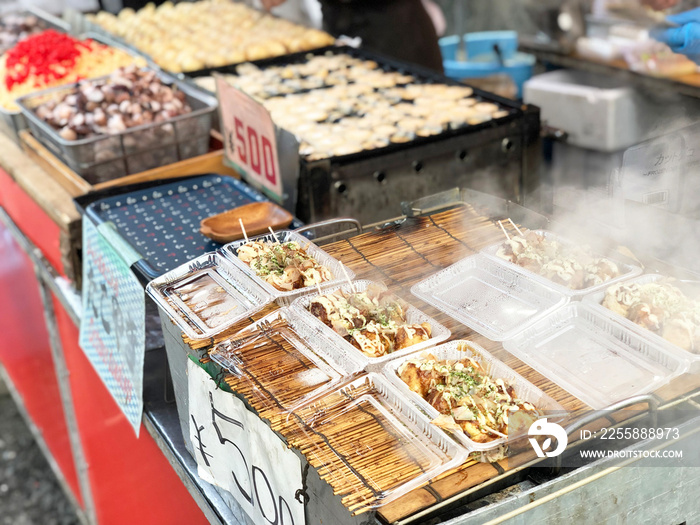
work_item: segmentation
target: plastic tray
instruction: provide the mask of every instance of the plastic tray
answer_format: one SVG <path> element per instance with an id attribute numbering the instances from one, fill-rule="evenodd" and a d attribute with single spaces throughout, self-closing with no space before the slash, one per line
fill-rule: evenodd
<path id="1" fill-rule="evenodd" d="M 662 346 L 654 343 L 614 321 L 612 316 L 581 302 L 569 304 L 546 317 L 511 340 L 504 342 L 504 348 L 597 411 L 632 396 L 654 391 L 688 370 L 688 363 Z"/>
<path id="2" fill-rule="evenodd" d="M 3 132 L 14 140 L 19 144 L 19 131 L 27 128 L 27 122 L 20 110 L 11 111 L 0 106 L 0 124 Z M 4 13 L 0 17 L 1 18 L 8 14 L 34 15 L 39 19 L 50 29 L 65 33 L 69 33 L 71 28 L 66 22 L 34 6 L 30 6 L 25 9 L 17 12 L 12 12 Z"/>
<path id="3" fill-rule="evenodd" d="M 376 508 L 395 500 L 439 475 L 460 465 L 466 457 L 466 451 L 433 424 L 413 405 L 405 401 L 403 396 L 381 375 L 371 373 L 345 383 L 339 388 L 294 409 L 294 415 L 288 420 L 297 422 L 298 430 L 290 436 L 292 446 L 302 446 L 310 463 L 320 470 L 344 503 L 357 513 Z M 363 433 L 373 431 L 372 437 L 364 437 Z M 380 445 L 385 438 L 391 445 Z"/>
<path id="4" fill-rule="evenodd" d="M 563 419 L 566 414 L 565 409 L 553 399 L 502 362 L 478 345 L 469 341 L 461 340 L 455 340 L 425 351 L 420 354 L 415 354 L 390 361 L 384 367 L 382 372 L 404 395 L 423 410 L 432 420 L 439 416 L 440 412 L 418 394 L 412 391 L 398 375 L 398 370 L 403 363 L 411 359 L 419 359 L 424 355 L 431 354 L 439 361 L 449 360 L 455 362 L 469 357 L 473 358 L 482 365 L 487 375 L 493 379 L 503 379 L 506 384 L 514 388 L 516 397 L 532 404 L 539 410 L 541 416 L 547 416 L 550 420 L 555 421 Z M 512 442 L 525 434 L 509 435 L 508 439 L 502 438 L 486 443 L 478 443 L 473 441 L 464 432 L 451 434 L 471 452 L 481 452 L 495 449 Z M 465 344 L 469 347 L 468 351 L 459 350 L 460 344 Z"/>
<path id="5" fill-rule="evenodd" d="M 592 252 L 595 257 L 604 257 L 617 264 L 620 271 L 620 275 L 601 284 L 577 290 L 574 290 L 560 284 L 555 283 L 544 277 L 536 273 L 502 259 L 496 255 L 497 251 L 503 245 L 503 241 L 499 243 L 488 247 L 480 252 L 518 271 L 544 283 L 563 294 L 572 298 L 580 298 L 584 295 L 601 289 L 605 289 L 612 284 L 638 275 L 642 273 L 642 269 L 640 267 L 623 262 L 613 257 L 605 256 Z M 568 246 L 573 246 L 577 244 L 551 232 L 544 230 L 530 230 L 534 233 L 542 235 L 548 240 L 552 240 Z"/>
<path id="6" fill-rule="evenodd" d="M 426 322 L 430 324 L 432 329 L 432 337 L 426 341 L 387 355 L 373 358 L 366 355 L 308 311 L 312 299 L 318 296 L 317 293 L 303 296 L 294 301 L 292 306 L 308 323 L 321 328 L 327 336 L 337 341 L 343 351 L 354 355 L 363 362 L 363 368 L 379 372 L 382 365 L 391 359 L 413 353 L 435 345 L 449 338 L 451 334 L 450 330 L 416 308 L 410 305 L 406 312 L 407 324 L 418 324 Z M 357 292 L 364 292 L 369 285 L 373 284 L 387 290 L 385 285 L 366 280 L 358 280 L 352 282 L 352 288 L 348 283 L 323 290 L 324 294 L 329 294 L 338 290 L 342 290 L 347 293 L 351 293 L 353 289 Z"/>
<path id="7" fill-rule="evenodd" d="M 160 71 L 155 71 L 164 83 L 177 86 L 185 95 L 192 112 L 162 122 L 133 127 L 117 134 L 101 135 L 70 141 L 63 139 L 54 129 L 35 114 L 33 108 L 48 98 L 58 98 L 75 90 L 75 84 L 60 86 L 21 97 L 17 102 L 26 118 L 32 133 L 38 140 L 61 159 L 73 170 L 92 184 L 103 182 L 203 154 L 208 151 L 212 118 L 217 106 L 216 99 Z M 110 77 L 108 75 L 90 80 L 99 80 Z"/>
<path id="8" fill-rule="evenodd" d="M 342 263 L 311 242 L 305 237 L 293 231 L 286 230 L 274 233 L 282 243 L 296 241 L 311 256 L 320 264 L 327 267 L 334 277 L 331 281 L 320 283 L 320 287 L 324 289 L 330 286 L 337 285 L 347 280 L 345 276 L 345 271 L 350 279 L 354 278 L 354 273 L 347 266 L 344 273 Z M 258 276 L 255 271 L 237 257 L 239 247 L 247 243 L 244 239 L 224 245 L 220 251 L 228 259 L 258 282 L 268 293 L 274 297 L 280 306 L 288 306 L 299 297 L 318 289 L 314 285 L 290 291 L 284 292 L 276 289 Z M 249 241 L 262 241 L 272 243 L 276 241 L 272 233 L 249 238 Z"/>
<path id="9" fill-rule="evenodd" d="M 489 257 L 478 254 L 462 260 L 435 274 L 412 287 L 411 292 L 417 297 L 434 306 L 484 336 L 496 342 L 511 338 L 526 327 L 567 302 L 567 297 L 541 280 L 536 280 L 513 269 L 512 265 L 502 264 Z"/>
<path id="10" fill-rule="evenodd" d="M 353 356 L 344 353 L 330 343 L 317 327 L 310 326 L 295 312 L 288 308 L 282 308 L 272 313 L 238 333 L 233 337 L 217 345 L 210 354 L 212 360 L 228 370 L 245 383 L 250 394 L 256 397 L 254 404 L 258 409 L 262 407 L 287 410 L 337 385 L 347 376 L 362 370 L 362 363 Z M 265 326 L 278 320 L 285 320 L 290 328 L 265 330 Z"/>
<path id="11" fill-rule="evenodd" d="M 700 354 L 695 354 L 675 345 L 657 334 L 649 330 L 610 310 L 602 305 L 607 289 L 586 295 L 583 299 L 583 302 L 603 311 L 625 327 L 640 334 L 656 344 L 663 346 L 670 351 L 678 354 L 681 358 L 689 360 L 691 364 L 691 371 L 700 371 Z M 669 278 L 660 274 L 645 274 L 619 284 L 647 284 Z M 671 283 L 685 293 L 683 283 L 675 282 L 677 283 Z"/>
<path id="12" fill-rule="evenodd" d="M 214 252 L 199 257 L 155 279 L 148 284 L 146 291 L 161 309 L 165 311 L 170 317 L 190 339 L 207 339 L 221 332 L 246 317 L 260 310 L 272 300 L 270 295 L 236 267 L 218 254 Z M 216 321 L 207 323 L 204 317 L 193 310 L 177 295 L 177 290 L 199 280 L 206 280 L 210 286 L 215 286 L 215 295 L 227 301 L 224 305 L 212 307 L 212 314 L 219 314 L 223 317 Z"/>

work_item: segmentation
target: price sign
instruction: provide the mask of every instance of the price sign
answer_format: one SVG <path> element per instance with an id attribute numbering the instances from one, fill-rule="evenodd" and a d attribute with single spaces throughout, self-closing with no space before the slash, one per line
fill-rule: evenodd
<path id="1" fill-rule="evenodd" d="M 198 467 L 198 474 L 206 481 L 229 491 L 254 523 L 285 525 L 304 525 L 304 505 L 296 499 L 297 490 L 302 490 L 301 461 L 294 453 L 290 451 L 266 424 L 246 408 L 242 401 L 229 393 L 217 388 L 207 373 L 192 361 L 188 359 L 188 381 L 190 437 Z"/>
<path id="2" fill-rule="evenodd" d="M 284 198 L 278 153 L 275 127 L 268 111 L 260 104 L 247 95 L 231 85 L 222 76 L 217 76 L 216 81 L 222 131 L 224 136 L 226 158 L 244 173 L 247 182 L 262 189 L 272 198 L 282 204 Z"/>
<path id="3" fill-rule="evenodd" d="M 145 301 L 143 288 L 131 271 L 129 265 L 105 238 L 88 218 L 83 218 L 83 284 L 82 295 L 83 313 L 81 321 L 79 344 L 116 402 L 133 427 L 138 437 L 140 427 L 143 405 L 142 393 L 145 344 Z"/>

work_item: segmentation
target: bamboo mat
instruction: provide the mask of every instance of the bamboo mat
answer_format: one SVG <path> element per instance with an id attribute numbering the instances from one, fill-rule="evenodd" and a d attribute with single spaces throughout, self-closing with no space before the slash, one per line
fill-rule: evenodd
<path id="1" fill-rule="evenodd" d="M 434 318 L 452 331 L 452 339 L 467 339 L 480 345 L 557 401 L 570 413 L 589 410 L 588 406 L 504 350 L 501 344 L 489 340 L 412 295 L 410 291 L 412 286 L 440 270 L 490 245 L 504 240 L 504 234 L 497 222 L 506 217 L 488 218 L 468 205 L 423 217 L 407 219 L 401 223 L 324 246 L 325 251 L 351 268 L 356 274 L 356 279 L 367 279 L 383 282 L 391 291 Z M 416 490 L 380 508 L 377 512 L 388 524 L 404 518 L 481 484 L 535 459 L 534 451 L 527 451 L 495 463 L 481 463 L 471 460 L 457 469 L 443 475 L 428 486 Z M 276 308 L 271 306 L 211 341 L 198 342 L 186 341 L 204 353 L 214 343 L 224 339 Z M 663 399 L 670 399 L 699 387 L 697 380 L 689 381 L 686 375 L 664 389 Z M 275 425 L 282 435 L 286 430 Z M 516 233 L 511 226 L 509 233 Z"/>

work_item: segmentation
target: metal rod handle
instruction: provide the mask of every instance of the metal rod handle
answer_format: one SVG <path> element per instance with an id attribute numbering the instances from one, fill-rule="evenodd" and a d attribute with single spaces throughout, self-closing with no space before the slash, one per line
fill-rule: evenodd
<path id="1" fill-rule="evenodd" d="M 296 233 L 300 233 L 316 229 L 322 227 L 338 224 L 348 223 L 353 225 L 360 235 L 363 231 L 361 223 L 357 220 L 353 218 L 346 217 L 342 217 L 318 222 L 303 226 L 293 231 Z"/>

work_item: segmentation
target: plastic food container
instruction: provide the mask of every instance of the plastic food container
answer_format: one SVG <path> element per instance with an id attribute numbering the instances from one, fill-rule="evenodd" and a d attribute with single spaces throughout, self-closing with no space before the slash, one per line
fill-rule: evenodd
<path id="1" fill-rule="evenodd" d="M 289 444 L 302 449 L 310 462 L 341 498 L 342 503 L 354 514 L 368 511 L 395 500 L 439 475 L 460 465 L 466 457 L 466 451 L 433 424 L 381 375 L 371 373 L 345 383 L 337 389 L 296 408 L 288 420 L 297 422 L 287 437 Z"/>
<path id="2" fill-rule="evenodd" d="M 666 348 L 671 352 L 676 353 L 680 358 L 689 360 L 691 365 L 690 368 L 693 372 L 700 371 L 700 354 L 696 354 L 688 351 L 674 344 L 655 333 L 610 310 L 602 305 L 607 289 L 588 295 L 583 298 L 583 302 L 601 310 L 621 324 L 626 328 L 637 333 L 655 343 Z M 634 283 L 642 285 L 666 279 L 668 278 L 660 274 L 645 274 L 620 284 L 630 284 Z M 673 282 L 671 284 L 685 293 L 683 283 Z"/>
<path id="3" fill-rule="evenodd" d="M 288 308 L 282 308 L 272 313 L 216 346 L 210 355 L 213 360 L 236 376 L 237 387 L 231 387 L 239 394 L 243 394 L 259 412 L 269 408 L 277 412 L 288 410 L 338 384 L 345 377 L 362 370 L 362 363 L 352 355 L 343 352 L 328 341 L 317 327 L 308 325 L 297 313 Z"/>
<path id="4" fill-rule="evenodd" d="M 565 304 L 568 298 L 545 281 L 536 279 L 515 270 L 512 266 L 483 255 L 478 254 L 462 260 L 435 274 L 412 287 L 411 292 L 417 297 L 434 306 L 484 336 L 494 341 L 502 341 L 510 338 L 548 313 Z"/>
<path id="5" fill-rule="evenodd" d="M 346 273 L 351 280 L 355 274 L 347 266 L 344 273 L 342 263 L 331 256 L 303 236 L 293 231 L 286 230 L 274 233 L 281 243 L 296 242 L 312 257 L 320 264 L 328 268 L 333 276 L 333 280 L 324 282 L 319 285 L 322 289 L 347 282 Z M 288 306 L 299 297 L 317 290 L 316 286 L 311 286 L 289 291 L 280 291 L 260 278 L 253 269 L 238 258 L 238 249 L 247 242 L 244 239 L 224 245 L 220 250 L 223 255 L 256 281 L 273 297 L 280 306 Z M 272 233 L 253 237 L 249 241 L 260 241 L 272 243 L 277 242 Z"/>
<path id="6" fill-rule="evenodd" d="M 624 327 L 600 309 L 581 303 L 571 303 L 546 317 L 511 340 L 504 342 L 504 348 L 597 411 L 632 396 L 654 391 L 686 371 L 689 364 L 675 353 Z"/>
<path id="7" fill-rule="evenodd" d="M 613 257 L 604 256 L 591 251 L 593 257 L 603 257 L 615 263 L 620 271 L 620 275 L 601 284 L 584 288 L 578 290 L 574 290 L 560 284 L 553 282 L 546 278 L 536 273 L 502 259 L 496 255 L 503 242 L 485 248 L 480 252 L 514 269 L 544 283 L 563 294 L 571 298 L 580 299 L 582 296 L 595 291 L 606 288 L 612 284 L 634 277 L 642 273 L 642 269 L 637 266 L 625 263 Z M 567 246 L 574 246 L 577 244 L 552 232 L 541 230 L 531 230 L 532 232 L 543 236 L 550 241 L 555 241 Z"/>
<path id="8" fill-rule="evenodd" d="M 218 104 L 217 99 L 157 70 L 158 75 L 164 83 L 175 86 L 184 93 L 193 112 L 158 123 L 152 123 L 134 127 L 115 134 L 101 135 L 71 141 L 63 139 L 54 129 L 35 114 L 33 108 L 49 98 L 59 98 L 75 89 L 75 84 L 56 87 L 21 97 L 17 101 L 34 136 L 73 170 L 92 184 L 96 184 L 200 155 L 208 151 L 213 114 Z M 105 76 L 93 80 L 109 78 Z"/>
<path id="9" fill-rule="evenodd" d="M 18 134 L 22 130 L 27 128 L 27 123 L 20 110 L 8 110 L 0 106 L 0 125 L 3 132 L 17 142 L 19 142 Z M 66 22 L 40 9 L 31 6 L 17 13 L 6 13 L 2 15 L 9 14 L 18 14 L 38 17 L 37 18 L 46 25 L 47 29 L 53 29 L 60 32 L 69 33 L 71 28 Z"/>
<path id="10" fill-rule="evenodd" d="M 155 279 L 148 284 L 146 291 L 161 309 L 165 311 L 168 315 L 190 339 L 207 339 L 221 332 L 246 317 L 258 311 L 272 301 L 272 297 L 246 275 L 224 258 L 217 253 L 210 253 L 199 257 Z M 200 295 L 188 302 L 190 295 L 198 291 L 192 289 L 193 284 L 206 288 L 205 293 L 199 290 Z"/>
<path id="11" fill-rule="evenodd" d="M 398 370 L 404 362 L 413 359 L 420 359 L 423 355 L 431 354 L 439 361 L 449 360 L 455 362 L 470 357 L 474 358 L 484 369 L 489 377 L 494 380 L 501 378 L 508 385 L 513 387 L 517 398 L 530 403 L 539 411 L 541 416 L 546 417 L 553 421 L 561 420 L 566 416 L 566 412 L 562 406 L 553 399 L 502 362 L 498 360 L 480 346 L 472 342 L 456 340 L 446 343 L 419 354 L 414 354 L 390 361 L 383 367 L 383 373 L 394 386 L 406 397 L 426 413 L 432 421 L 441 413 L 417 393 L 412 391 L 404 381 L 398 376 Z M 498 449 L 513 442 L 517 439 L 523 437 L 523 433 L 497 439 L 487 443 L 478 443 L 469 438 L 464 432 L 450 433 L 471 452 L 484 452 Z M 461 344 L 467 344 L 468 350 L 459 350 Z"/>
<path id="12" fill-rule="evenodd" d="M 299 312 L 306 322 L 321 329 L 327 336 L 337 342 L 343 351 L 356 356 L 363 364 L 363 368 L 379 372 L 382 365 L 388 361 L 398 357 L 407 355 L 435 345 L 447 339 L 451 334 L 450 330 L 413 306 L 409 306 L 405 313 L 408 324 L 420 324 L 426 322 L 432 326 L 431 338 L 426 341 L 380 357 L 369 357 L 342 337 L 312 314 L 308 310 L 313 298 L 317 297 L 318 293 L 303 296 L 294 301 L 292 308 Z M 352 282 L 352 287 L 348 283 L 323 290 L 324 294 L 329 294 L 341 289 L 346 293 L 363 292 L 371 285 L 379 286 L 384 290 L 388 290 L 385 285 L 366 280 L 358 280 Z"/>

